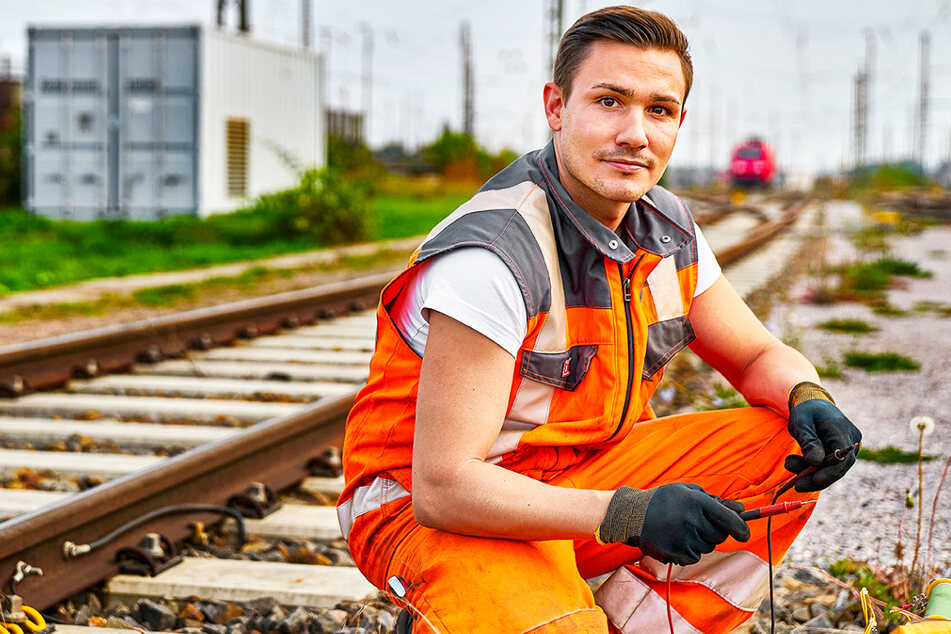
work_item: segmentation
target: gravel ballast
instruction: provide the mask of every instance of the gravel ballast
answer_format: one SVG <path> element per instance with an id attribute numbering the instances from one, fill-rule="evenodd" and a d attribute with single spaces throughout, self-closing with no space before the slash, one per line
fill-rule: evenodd
<path id="1" fill-rule="evenodd" d="M 951 227 L 937 225 L 913 236 L 890 237 L 891 256 L 915 262 L 934 275 L 928 279 L 898 278 L 887 294 L 889 304 L 909 312 L 901 316 L 880 316 L 867 306 L 853 302 L 817 306 L 801 302 L 817 281 L 801 279 L 790 292 L 793 302 L 773 308 L 768 324 L 775 334 L 795 344 L 817 366 L 836 364 L 841 365 L 841 379 L 822 379 L 842 410 L 862 430 L 864 448 L 879 449 L 889 446 L 917 454 L 919 436 L 908 424 L 914 416 L 930 416 L 935 422 L 935 431 L 924 438 L 924 453 L 937 457 L 923 465 L 923 516 L 919 560 L 926 555 L 934 496 L 951 449 L 951 412 L 946 408 L 951 392 L 951 318 L 939 308 L 951 306 Z M 897 563 L 896 548 L 900 531 L 905 563 L 910 566 L 914 551 L 918 514 L 918 464 L 881 464 L 860 459 L 847 476 L 824 492 L 809 523 L 788 554 L 787 563 L 806 565 L 825 565 L 843 556 L 889 568 Z M 931 558 L 942 576 L 951 575 L 951 483 L 946 481 L 935 512 Z M 872 372 L 843 366 L 843 353 L 855 350 L 874 353 L 896 352 L 921 364 L 918 371 Z M 837 334 L 818 327 L 829 319 L 860 319 L 879 329 L 862 335 Z M 874 259 L 878 255 L 853 251 L 844 235 L 829 236 L 831 260 Z M 906 507 L 906 493 L 910 488 L 916 507 Z M 830 220 L 834 223 L 835 206 L 830 209 Z"/>

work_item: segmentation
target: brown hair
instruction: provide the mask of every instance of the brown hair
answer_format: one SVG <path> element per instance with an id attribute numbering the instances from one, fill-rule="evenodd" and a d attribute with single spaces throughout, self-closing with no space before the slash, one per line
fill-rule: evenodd
<path id="1" fill-rule="evenodd" d="M 684 101 L 691 90 L 693 70 L 686 37 L 671 19 L 661 13 L 628 6 L 612 6 L 591 12 L 578 19 L 562 37 L 554 62 L 553 81 L 562 89 L 565 100 L 569 96 L 575 74 L 586 56 L 591 43 L 602 40 L 631 44 L 643 49 L 653 48 L 672 51 L 679 56 L 685 81 Z"/>

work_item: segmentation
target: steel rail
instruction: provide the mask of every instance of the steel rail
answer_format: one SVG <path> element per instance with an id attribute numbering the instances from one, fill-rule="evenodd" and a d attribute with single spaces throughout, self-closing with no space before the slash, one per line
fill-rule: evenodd
<path id="1" fill-rule="evenodd" d="M 752 230 L 741 242 L 722 249 L 716 252 L 716 258 L 721 266 L 728 266 L 759 248 L 774 237 L 781 231 L 795 222 L 801 214 L 808 206 L 811 200 L 807 197 L 799 197 L 789 203 L 781 217 L 762 223 Z"/>
<path id="2" fill-rule="evenodd" d="M 289 488 L 309 476 L 308 459 L 317 457 L 326 446 L 341 444 L 345 419 L 353 402 L 353 393 L 309 406 L 294 414 L 260 423 L 235 436 L 191 450 L 147 470 L 128 474 L 57 503 L 17 517 L 0 524 L 0 578 L 4 592 L 9 592 L 9 583 L 20 560 L 45 571 L 43 576 L 26 578 L 17 585 L 17 592 L 27 604 L 41 610 L 119 572 L 119 564 L 113 559 L 118 548 L 138 545 L 146 532 L 158 532 L 177 542 L 186 538 L 190 532 L 189 523 L 199 521 L 209 523 L 221 517 L 208 513 L 160 518 L 119 536 L 109 548 L 101 548 L 75 559 L 67 559 L 64 554 L 64 542 L 88 543 L 153 510 L 185 503 L 225 505 L 231 495 L 243 491 L 253 482 L 263 483 L 276 491 Z"/>
<path id="3" fill-rule="evenodd" d="M 0 394 L 19 395 L 39 389 L 62 385 L 75 376 L 87 377 L 128 368 L 138 360 L 156 361 L 166 357 L 178 356 L 192 348 L 204 349 L 240 338 L 274 331 L 283 326 L 293 326 L 375 305 L 381 288 L 394 276 L 393 272 L 265 297 L 246 300 L 77 333 L 0 347 Z"/>

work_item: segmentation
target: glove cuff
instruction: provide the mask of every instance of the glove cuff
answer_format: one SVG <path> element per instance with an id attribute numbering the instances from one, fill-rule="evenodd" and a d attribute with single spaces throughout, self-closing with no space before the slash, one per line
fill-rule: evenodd
<path id="1" fill-rule="evenodd" d="M 627 487 L 621 487 L 615 493 L 610 502 L 604 519 L 595 533 L 595 539 L 602 545 L 609 543 L 626 542 L 640 537 L 646 516 L 647 509 L 655 489 L 643 490 Z"/>
<path id="2" fill-rule="evenodd" d="M 830 393 L 818 384 L 808 381 L 804 381 L 797 384 L 790 390 L 787 401 L 787 405 L 790 410 L 795 406 L 807 400 L 818 399 L 827 401 L 834 404 L 836 404 Z"/>

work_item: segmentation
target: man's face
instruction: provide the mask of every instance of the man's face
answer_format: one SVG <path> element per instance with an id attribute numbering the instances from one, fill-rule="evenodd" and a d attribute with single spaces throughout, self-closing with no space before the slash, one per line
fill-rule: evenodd
<path id="1" fill-rule="evenodd" d="M 641 49 L 631 45 L 607 41 L 599 41 L 592 44 L 574 77 L 569 98 L 565 101 L 562 90 L 552 82 L 545 86 L 546 117 L 553 132 L 562 183 L 575 202 L 612 230 L 617 227 L 631 202 L 637 200 L 658 182 L 665 169 L 674 146 L 683 117 L 683 103 L 686 86 L 679 58 L 675 52 L 656 49 Z"/>

